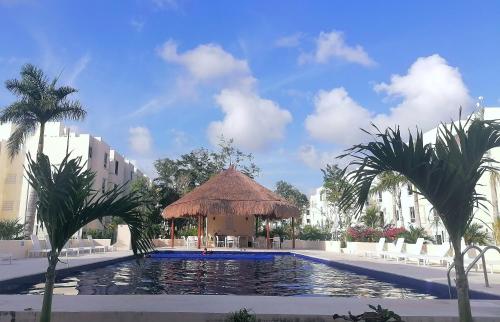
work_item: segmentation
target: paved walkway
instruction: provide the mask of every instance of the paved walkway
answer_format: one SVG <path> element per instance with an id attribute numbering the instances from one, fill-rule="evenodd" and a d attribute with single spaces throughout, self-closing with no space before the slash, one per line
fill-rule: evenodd
<path id="1" fill-rule="evenodd" d="M 4 262 L 0 262 L 0 281 L 36 274 L 45 273 L 48 263 L 46 257 L 39 257 L 35 258 L 31 258 L 12 260 L 12 265 Z M 82 255 L 75 257 L 61 257 L 62 262 L 58 263 L 57 268 L 58 269 L 74 268 L 79 266 L 93 264 L 105 261 L 115 260 L 121 258 L 133 255 L 131 251 L 115 251 L 113 252 L 98 253 Z"/>

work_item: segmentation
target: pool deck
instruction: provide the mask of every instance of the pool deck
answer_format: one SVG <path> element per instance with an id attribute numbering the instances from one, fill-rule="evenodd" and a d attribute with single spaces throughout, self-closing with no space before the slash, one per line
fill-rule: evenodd
<path id="1" fill-rule="evenodd" d="M 276 318 L 288 317 L 306 321 L 332 321 L 331 317 L 333 313 L 346 314 L 348 310 L 359 313 L 367 309 L 367 304 L 380 304 L 395 311 L 405 317 L 405 321 L 456 321 L 456 300 L 424 300 L 392 299 L 299 297 L 168 295 L 140 296 L 129 295 L 119 296 L 85 296 L 81 295 L 76 302 L 72 296 L 54 296 L 54 321 L 68 321 L 71 314 L 71 322 L 107 320 L 125 322 L 140 319 L 144 321 L 161 321 L 166 318 L 187 321 L 222 321 L 225 313 L 235 311 L 244 307 L 252 309 L 261 319 L 269 321 Z M 446 269 L 442 267 L 427 267 L 337 253 L 308 250 L 282 250 L 309 257 L 349 265 L 358 269 L 389 273 L 417 280 L 423 283 L 432 282 L 447 286 Z M 15 321 L 35 321 L 41 305 L 40 296 L 8 295 L 0 295 L 0 322 L 12 320 L 10 314 L 16 315 Z M 45 271 L 47 263 L 46 258 L 30 258 L 13 261 L 11 265 L 0 262 L 0 286 L 15 279 L 27 281 L 31 278 L 39 278 Z M 131 258 L 132 251 L 117 251 L 68 258 L 68 263 L 59 263 L 58 270 L 74 272 L 83 269 L 90 269 L 95 265 L 101 265 L 105 262 L 111 263 Z M 473 312 L 476 321 L 497 321 L 500 314 L 500 300 L 477 300 L 472 302 Z M 488 274 L 491 287 L 485 288 L 482 272 L 471 272 L 469 276 L 470 289 L 500 296 L 500 274 Z M 177 248 L 177 252 L 196 249 Z M 269 250 L 257 250 L 249 249 L 249 251 L 265 252 Z M 234 250 L 221 248 L 216 251 Z"/>

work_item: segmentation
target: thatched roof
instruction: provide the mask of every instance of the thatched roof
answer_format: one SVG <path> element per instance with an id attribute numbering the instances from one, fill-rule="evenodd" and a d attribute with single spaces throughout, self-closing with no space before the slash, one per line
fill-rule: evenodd
<path id="1" fill-rule="evenodd" d="M 213 216 L 226 215 L 249 216 L 261 216 L 276 219 L 299 217 L 300 213 L 298 208 L 287 201 L 235 169 L 231 166 L 230 168 L 216 175 L 203 184 L 168 206 L 163 210 L 162 215 L 165 218 L 174 218 L 190 216 Z"/>

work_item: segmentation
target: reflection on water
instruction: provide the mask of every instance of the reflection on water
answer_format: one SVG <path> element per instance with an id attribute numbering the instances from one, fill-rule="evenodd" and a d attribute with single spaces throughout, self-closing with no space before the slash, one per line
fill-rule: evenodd
<path id="1" fill-rule="evenodd" d="M 276 256 L 274 260 L 205 260 L 157 259 L 147 258 L 139 266 L 135 260 L 84 272 L 59 280 L 55 287 L 54 293 L 71 295 L 78 294 L 88 295 L 121 294 L 222 294 L 245 295 L 302 296 L 323 296 L 397 298 L 436 298 L 430 295 L 418 293 L 414 291 L 352 273 L 335 269 L 324 264 L 312 262 L 292 256 Z M 30 294 L 43 294 L 44 283 L 18 289 L 15 293 Z"/>

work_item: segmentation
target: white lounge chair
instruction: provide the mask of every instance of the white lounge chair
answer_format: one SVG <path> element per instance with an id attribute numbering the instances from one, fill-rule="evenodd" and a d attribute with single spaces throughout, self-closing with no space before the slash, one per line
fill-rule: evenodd
<path id="1" fill-rule="evenodd" d="M 84 242 L 78 234 L 77 236 L 77 241 L 78 245 L 77 247 L 79 251 L 79 252 L 83 252 L 88 251 L 90 255 L 91 254 L 93 250 L 93 247 L 89 246 L 85 246 L 84 243 Z"/>
<path id="2" fill-rule="evenodd" d="M 188 236 L 186 240 L 186 246 L 187 248 L 192 247 L 197 247 L 198 241 L 198 237 L 196 236 Z"/>
<path id="3" fill-rule="evenodd" d="M 407 243 L 406 252 L 402 254 L 402 257 L 405 261 L 405 263 L 408 263 L 408 261 L 416 261 L 418 265 L 420 264 L 420 260 L 419 256 L 423 255 L 422 254 L 423 246 L 424 242 L 424 238 L 418 238 L 415 244 L 412 245 Z"/>
<path id="4" fill-rule="evenodd" d="M 275 236 L 274 238 L 273 236 L 272 243 L 272 247 L 273 249 L 276 248 L 280 249 L 281 247 L 281 240 L 279 236 Z"/>
<path id="5" fill-rule="evenodd" d="M 69 252 L 77 252 L 77 249 L 72 248 L 68 248 L 68 243 L 66 243 L 66 244 L 62 250 L 61 249 L 61 254 L 65 254 L 67 256 Z M 47 249 L 52 249 L 52 244 L 51 246 L 50 240 L 48 235 L 45 235 L 45 244 Z"/>
<path id="6" fill-rule="evenodd" d="M 94 253 L 99 250 L 102 250 L 100 251 L 104 252 L 106 251 L 106 247 L 105 246 L 97 245 L 95 241 L 93 239 L 91 235 L 87 235 L 87 238 L 89 242 L 91 248 Z"/>
<path id="7" fill-rule="evenodd" d="M 398 238 L 395 246 L 393 250 L 390 250 L 381 252 L 382 257 L 386 259 L 396 259 L 398 262 L 399 260 L 399 259 L 403 253 L 402 251 L 404 244 L 404 238 Z"/>
<path id="8" fill-rule="evenodd" d="M 383 250 L 384 252 L 385 242 L 385 238 L 380 238 L 376 246 L 376 247 L 375 251 L 369 251 L 365 252 L 365 256 L 368 257 L 373 257 L 380 258 L 382 255 Z"/>
<path id="9" fill-rule="evenodd" d="M 437 263 L 441 265 L 444 264 L 449 265 L 449 260 L 452 258 L 448 255 L 451 249 L 451 247 L 449 243 L 446 242 L 438 246 L 436 252 L 433 254 L 428 254 L 430 253 L 419 255 L 421 256 L 417 256 L 418 260 L 423 262 L 424 265 L 430 265 L 432 262 Z"/>
<path id="10" fill-rule="evenodd" d="M 51 248 L 42 248 L 40 242 L 40 241 L 36 235 L 32 234 L 30 237 L 34 248 L 29 251 L 29 256 L 31 256 L 33 254 L 39 254 L 44 255 L 48 254 L 51 250 Z"/>
<path id="11" fill-rule="evenodd" d="M 218 236 L 215 236 L 216 243 L 216 247 L 225 247 L 225 240 L 220 238 L 220 236 L 216 235 Z"/>

